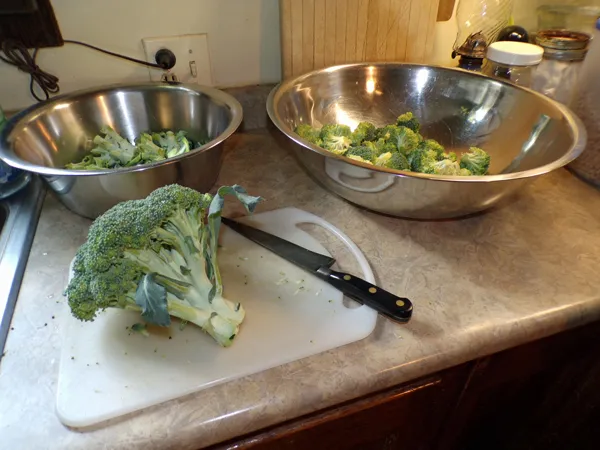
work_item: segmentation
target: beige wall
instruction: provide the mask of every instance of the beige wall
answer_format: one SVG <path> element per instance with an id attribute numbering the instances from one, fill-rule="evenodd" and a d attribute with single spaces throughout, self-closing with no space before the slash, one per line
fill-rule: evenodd
<path id="1" fill-rule="evenodd" d="M 83 41 L 135 57 L 145 59 L 141 41 L 143 37 L 164 36 L 197 33 L 208 33 L 209 49 L 214 82 L 219 86 L 234 86 L 274 82 L 280 79 L 280 61 L 278 0 L 51 0 L 64 38 Z M 74 45 L 66 45 L 61 48 L 40 50 L 37 63 L 44 69 L 60 78 L 61 93 L 81 88 L 121 81 L 149 80 L 148 69 Z M 0 104 L 6 110 L 21 108 L 34 102 L 29 93 L 29 77 L 0 61 Z"/>

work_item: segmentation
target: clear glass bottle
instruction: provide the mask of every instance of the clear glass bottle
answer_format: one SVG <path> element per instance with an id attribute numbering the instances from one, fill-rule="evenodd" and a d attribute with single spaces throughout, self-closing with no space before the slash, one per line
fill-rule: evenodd
<path id="1" fill-rule="evenodd" d="M 589 48 L 589 52 L 585 58 L 572 103 L 571 108 L 584 124 L 587 132 L 587 146 L 581 155 L 568 165 L 569 169 L 588 182 L 600 188 L 600 84 L 598 80 L 600 73 L 600 18 L 596 24 L 596 30 Z"/>
<path id="2" fill-rule="evenodd" d="M 566 105 L 571 104 L 587 51 L 591 36 L 585 33 L 561 30 L 543 30 L 538 32 L 535 39 L 537 44 L 544 48 L 543 60 L 535 72 L 532 88 L 549 97 Z"/>
<path id="3" fill-rule="evenodd" d="M 456 40 L 454 44 L 453 49 L 456 53 L 470 37 L 477 33 L 482 33 L 485 39 L 487 45 L 495 41 L 499 33 L 504 27 L 508 25 L 513 7 L 513 0 L 459 0 L 456 15 L 458 30 Z"/>
<path id="4" fill-rule="evenodd" d="M 487 60 L 483 68 L 483 73 L 489 76 L 507 80 L 517 85 L 525 87 L 531 87 L 535 68 L 539 65 L 542 60 L 544 51 L 541 47 L 533 44 L 511 41 L 498 41 L 489 46 L 486 55 Z"/>

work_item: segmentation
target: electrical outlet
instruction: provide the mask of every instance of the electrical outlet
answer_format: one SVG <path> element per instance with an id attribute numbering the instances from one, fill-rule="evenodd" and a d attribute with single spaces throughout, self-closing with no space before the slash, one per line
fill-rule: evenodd
<path id="1" fill-rule="evenodd" d="M 147 38 L 142 39 L 147 61 L 155 63 L 155 55 L 158 50 L 163 49 L 169 49 L 176 55 L 176 61 L 175 66 L 169 71 L 170 75 L 175 75 L 178 81 L 185 83 L 193 83 L 211 86 L 213 85 L 208 46 L 207 34 L 197 34 L 193 35 L 188 35 L 161 37 Z M 153 68 L 149 68 L 150 74 L 150 79 L 154 81 L 160 81 L 163 77 L 164 71 Z"/>

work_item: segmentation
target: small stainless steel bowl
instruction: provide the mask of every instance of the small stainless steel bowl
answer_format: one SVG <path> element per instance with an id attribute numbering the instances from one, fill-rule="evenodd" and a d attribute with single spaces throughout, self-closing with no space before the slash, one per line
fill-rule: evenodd
<path id="1" fill-rule="evenodd" d="M 432 66 L 397 63 L 362 63 L 331 67 L 314 71 L 282 83 L 273 89 L 267 101 L 267 110 L 271 120 L 280 131 L 281 142 L 290 146 L 299 161 L 316 181 L 340 196 L 365 208 L 390 215 L 420 219 L 437 219 L 463 216 L 490 208 L 539 176 L 568 164 L 582 152 L 586 143 L 586 132 L 581 122 L 568 108 L 533 91 L 467 71 Z M 341 123 L 354 127 L 359 121 L 369 121 L 378 126 L 394 123 L 397 116 L 411 110 L 421 121 L 421 135 L 436 139 L 448 149 L 460 153 L 472 146 L 482 147 L 491 155 L 490 176 L 454 177 L 400 172 L 368 165 L 335 155 L 303 140 L 292 131 L 301 123 L 320 126 L 326 123 Z"/>
<path id="2" fill-rule="evenodd" d="M 203 192 L 209 190 L 215 183 L 221 169 L 223 142 L 239 128 L 243 115 L 241 105 L 230 95 L 217 89 L 194 85 L 159 83 L 143 83 L 132 85 L 117 85 L 91 89 L 57 97 L 27 109 L 12 117 L 0 133 L 0 157 L 11 166 L 41 175 L 63 203 L 74 212 L 93 219 L 121 201 L 143 198 L 158 187 L 173 183 L 184 185 Z M 207 135 L 211 141 L 183 155 L 160 162 L 123 169 L 97 171 L 80 171 L 63 169 L 66 163 L 80 160 L 89 150 L 89 142 L 105 125 L 109 125 L 127 139 L 133 140 L 146 131 L 185 130 L 190 138 L 196 141 Z"/>

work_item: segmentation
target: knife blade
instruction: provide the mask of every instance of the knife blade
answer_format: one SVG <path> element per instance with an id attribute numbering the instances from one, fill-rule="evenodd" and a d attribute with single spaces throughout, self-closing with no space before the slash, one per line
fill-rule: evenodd
<path id="1" fill-rule="evenodd" d="M 245 224 L 223 217 L 222 222 L 234 231 L 310 273 L 326 281 L 349 297 L 376 310 L 381 314 L 397 322 L 404 323 L 408 322 L 412 316 L 413 307 L 410 299 L 399 297 L 352 274 L 335 271 L 331 269 L 336 259 L 311 251 L 279 237 Z"/>

